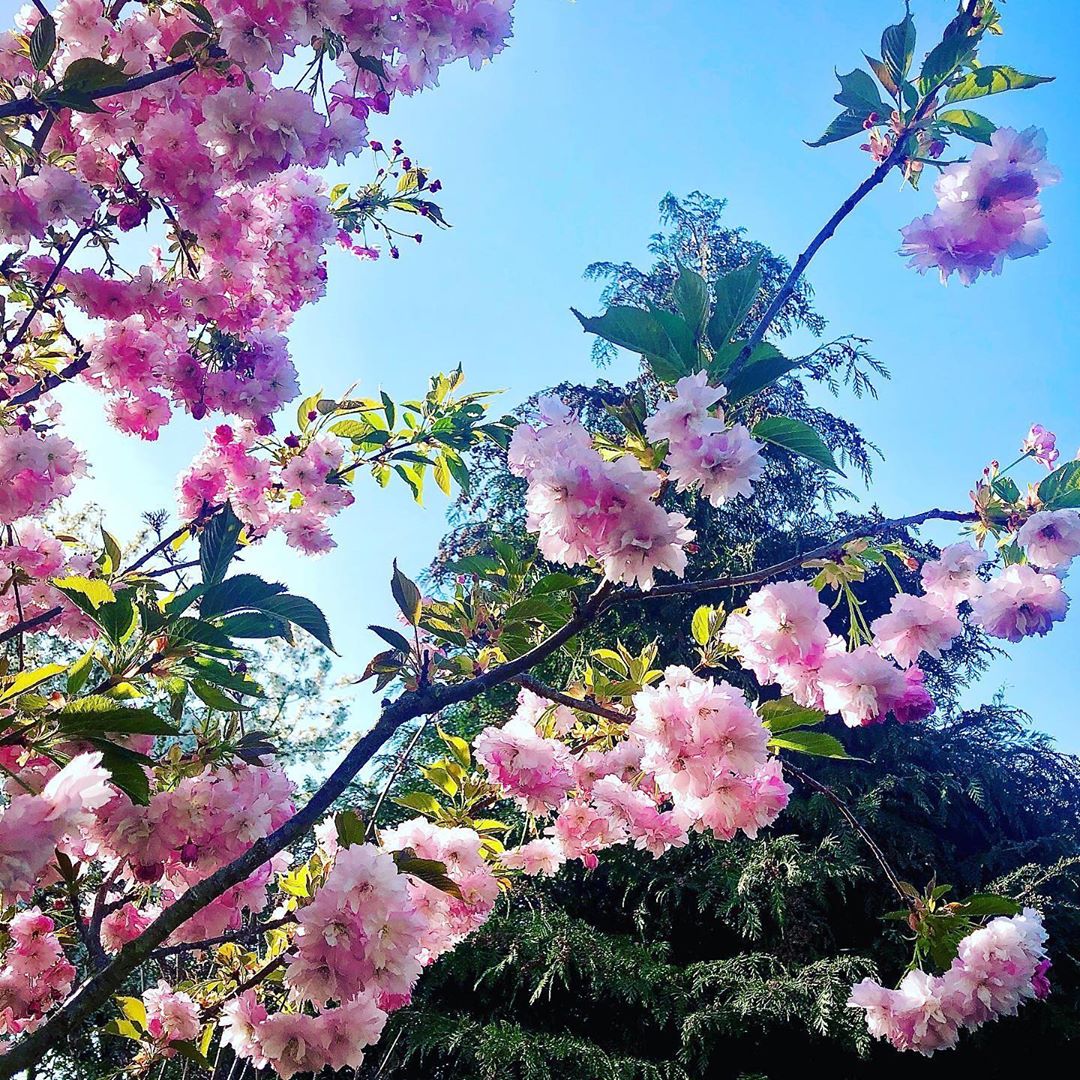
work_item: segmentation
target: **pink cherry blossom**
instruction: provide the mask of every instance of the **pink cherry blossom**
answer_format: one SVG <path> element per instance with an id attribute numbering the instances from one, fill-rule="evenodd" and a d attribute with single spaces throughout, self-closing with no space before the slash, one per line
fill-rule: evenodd
<path id="1" fill-rule="evenodd" d="M 923 652 L 936 659 L 961 634 L 962 628 L 955 611 L 939 606 L 932 597 L 898 592 L 892 599 L 890 612 L 877 618 L 871 626 L 874 637 L 874 646 L 882 656 L 892 656 L 901 667 L 906 668 L 915 662 Z"/>
<path id="2" fill-rule="evenodd" d="M 1069 509 L 1052 511 L 1040 511 L 1035 513 L 1021 526 L 1016 537 L 1017 542 L 1024 550 L 1030 564 L 1044 570 L 1055 571 L 1067 569 L 1076 555 L 1080 554 L 1080 511 Z"/>
<path id="3" fill-rule="evenodd" d="M 972 603 L 972 617 L 974 622 L 992 636 L 1015 642 L 1032 635 L 1043 636 L 1051 630 L 1054 623 L 1064 619 L 1070 601 L 1059 579 L 1053 575 L 1040 573 L 1029 565 L 1015 564 L 1007 567 L 987 584 L 981 595 Z"/>

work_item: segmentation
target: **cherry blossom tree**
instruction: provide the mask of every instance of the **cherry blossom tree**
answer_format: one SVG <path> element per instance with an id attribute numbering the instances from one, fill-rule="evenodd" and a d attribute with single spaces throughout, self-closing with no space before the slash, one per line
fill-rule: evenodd
<path id="1" fill-rule="evenodd" d="M 902 253 L 966 284 L 1047 246 L 1040 192 L 1056 180 L 1041 131 L 998 129 L 968 102 L 1047 80 L 979 59 L 1000 18 L 987 0 L 964 2 L 916 73 L 913 19 L 888 27 L 870 69 L 840 76 L 840 114 L 814 146 L 862 134 L 874 168 L 814 237 L 762 311 L 756 261 L 710 278 L 684 266 L 672 284 L 673 308 L 615 303 L 581 325 L 607 343 L 639 354 L 664 392 L 655 409 L 634 397 L 611 407 L 624 434 L 594 438 L 562 401 L 547 399 L 535 426 L 488 414 L 490 394 L 464 391 L 461 371 L 436 375 L 418 400 L 310 394 L 287 422 L 280 411 L 301 394 L 286 335 L 294 315 L 323 294 L 329 244 L 369 260 L 442 223 L 437 181 L 401 147 L 370 139 L 366 122 L 403 95 L 435 86 L 441 66 L 462 59 L 481 69 L 511 35 L 510 0 L 228 0 L 137 3 L 64 0 L 53 12 L 36 2 L 0 42 L 0 222 L 5 386 L 0 401 L 0 640 L 11 652 L 0 690 L 2 972 L 0 976 L 0 1077 L 11 1077 L 111 1008 L 104 1034 L 136 1076 L 173 1058 L 295 1073 L 359 1066 L 393 1011 L 406 1006 L 424 966 L 480 926 L 519 875 L 554 874 L 569 860 L 595 866 L 606 848 L 627 843 L 659 858 L 698 832 L 722 841 L 765 829 L 783 812 L 794 782 L 818 784 L 792 755 L 846 757 L 843 743 L 823 725 L 917 724 L 935 709 L 918 661 L 940 655 L 970 624 L 1003 641 L 1046 634 L 1068 611 L 1061 573 L 1080 550 L 1080 462 L 1059 465 L 1054 435 L 1033 427 L 1009 468 L 987 467 L 966 510 L 931 509 L 880 522 L 749 574 L 695 577 L 691 523 L 664 500 L 687 491 L 715 506 L 752 497 L 767 454 L 798 455 L 829 474 L 841 468 L 818 432 L 799 418 L 752 413 L 753 397 L 795 369 L 767 337 L 817 251 L 877 185 L 897 174 L 914 189 L 930 169 L 938 207 L 903 230 Z M 261 696 L 256 641 L 306 634 L 332 649 L 330 629 L 315 603 L 232 566 L 240 550 L 279 530 L 296 551 L 315 556 L 333 547 L 332 520 L 352 505 L 359 480 L 467 488 L 471 452 L 494 442 L 527 486 L 527 523 L 537 550 L 463 562 L 456 583 L 430 598 L 395 564 L 390 584 L 402 625 L 373 628 L 386 645 L 364 672 L 386 696 L 378 718 L 302 805 L 266 734 L 244 723 L 249 702 Z M 856 816 L 848 817 L 896 891 L 915 939 L 915 962 L 896 989 L 860 982 L 850 1000 L 897 1049 L 930 1053 L 1048 991 L 1046 940 L 1039 913 L 990 894 L 946 902 L 944 886 L 901 882 Z M 93 548 L 49 527 L 89 463 L 62 428 L 61 390 L 74 379 L 93 385 L 115 427 L 150 443 L 177 412 L 210 423 L 204 449 L 178 480 L 176 527 L 130 558 L 107 530 Z M 435 791 L 401 798 L 416 816 L 391 829 L 338 803 L 357 774 L 402 726 L 512 682 L 522 686 L 514 714 L 468 742 L 440 731 L 447 753 L 423 768 Z M 703 604 L 692 619 L 702 663 L 694 670 L 614 645 L 604 674 L 575 653 L 575 637 L 610 610 L 670 596 L 713 596 L 760 585 L 738 612 Z M 970 534 L 921 567 L 921 592 L 897 591 L 888 613 L 868 624 L 857 594 L 869 567 L 914 561 L 886 532 L 950 521 Z M 709 673 L 722 657 L 779 692 L 759 702 Z M 327 187 L 319 170 L 362 154 L 375 164 L 370 182 Z M 516 845 L 490 808 L 509 797 L 526 810 L 532 827 Z M 77 647 L 74 661 L 33 664 L 41 636 Z M 561 652 L 572 673 L 559 687 L 539 682 L 533 669 Z M 143 265 L 129 264 L 130 235 L 145 227 L 153 243 Z M 831 628 L 829 599 L 849 610 L 847 639 Z M 1012 473 L 1044 470 L 1024 492 Z"/>

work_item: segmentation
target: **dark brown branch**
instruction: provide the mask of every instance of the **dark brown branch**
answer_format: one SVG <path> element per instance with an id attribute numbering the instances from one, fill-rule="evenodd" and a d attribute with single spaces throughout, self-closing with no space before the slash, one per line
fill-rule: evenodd
<path id="1" fill-rule="evenodd" d="M 848 824 L 852 827 L 868 847 L 883 870 L 891 886 L 905 904 L 910 905 L 911 897 L 903 888 L 899 878 L 875 840 L 861 823 L 855 813 L 833 789 L 796 766 L 789 759 L 783 758 L 783 769 L 806 786 L 820 793 L 834 805 Z"/>
<path id="2" fill-rule="evenodd" d="M 296 921 L 295 915 L 291 915 L 260 925 L 252 925 L 211 938 L 164 947 L 154 950 L 150 958 L 158 961 L 168 956 L 188 952 L 205 950 L 219 945 L 242 941 L 249 941 L 263 934 Z"/>
<path id="3" fill-rule="evenodd" d="M 622 723 L 633 721 L 633 715 L 623 711 L 603 706 L 589 700 L 576 698 L 550 687 L 527 673 L 517 677 L 514 681 L 519 685 L 542 697 L 561 705 Z"/>
<path id="4" fill-rule="evenodd" d="M 199 62 L 196 58 L 188 58 L 132 78 L 120 84 L 91 91 L 86 96 L 91 100 L 95 101 L 136 91 L 193 71 Z M 0 120 L 33 115 L 50 110 L 50 105 L 31 98 L 24 98 L 0 104 Z M 210 58 L 219 59 L 225 56 L 224 50 L 214 47 L 209 50 Z"/>
<path id="5" fill-rule="evenodd" d="M 241 856 L 188 889 L 176 902 L 167 907 L 139 937 L 124 946 L 106 969 L 91 976 L 45 1023 L 23 1038 L 0 1058 L 0 1080 L 7 1080 L 39 1060 L 119 991 L 126 980 L 170 935 L 223 892 L 242 881 L 318 823 L 359 772 L 405 722 L 475 698 L 492 687 L 511 681 L 554 653 L 605 610 L 613 587 L 604 582 L 582 603 L 567 623 L 530 651 L 461 684 L 432 686 L 404 693 L 384 710 L 372 730 L 357 742 L 328 779 L 302 809 L 269 836 L 259 839 Z"/>
<path id="6" fill-rule="evenodd" d="M 827 543 L 767 567 L 744 574 L 682 582 L 658 586 L 647 592 L 626 591 L 616 595 L 615 600 L 648 600 L 678 595 L 694 595 L 705 592 L 738 588 L 759 583 L 800 568 L 808 560 L 826 558 L 840 553 L 846 544 L 895 529 L 913 528 L 932 520 L 970 523 L 979 519 L 975 512 L 932 509 L 916 515 L 872 523 Z"/>

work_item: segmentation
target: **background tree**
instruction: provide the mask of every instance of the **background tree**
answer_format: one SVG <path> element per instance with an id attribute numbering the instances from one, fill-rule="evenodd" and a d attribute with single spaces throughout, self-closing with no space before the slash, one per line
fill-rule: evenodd
<path id="1" fill-rule="evenodd" d="M 801 783 L 787 813 L 767 835 L 726 845 L 699 838 L 655 863 L 643 853 L 619 847 L 592 872 L 577 870 L 516 891 L 486 926 L 438 963 L 422 982 L 413 1007 L 395 1017 L 384 1057 L 373 1059 L 368 1076 L 557 1079 L 788 1076 L 799 1060 L 839 1076 L 909 1074 L 912 1064 L 871 1046 L 862 1018 L 844 1005 L 852 982 L 872 972 L 891 978 L 907 963 L 903 923 L 882 936 L 880 914 L 896 906 L 879 866 L 833 800 Z M 812 762 L 812 777 L 831 786 L 874 837 L 900 876 L 922 888 L 935 871 L 961 894 L 992 888 L 1047 909 L 1054 948 L 1055 992 L 1049 1007 L 997 1026 L 922 1069 L 993 1075 L 1034 1041 L 1063 1050 L 1079 1031 L 1080 970 L 1071 954 L 1080 928 L 1080 766 L 1000 698 L 977 710 L 959 710 L 959 694 L 984 668 L 992 647 L 973 631 L 927 670 L 940 711 L 920 727 L 877 727 L 848 734 L 847 748 L 870 764 Z M 744 571 L 768 565 L 870 519 L 834 509 L 842 489 L 813 464 L 771 457 L 753 498 L 715 509 L 682 495 L 670 504 L 689 515 L 698 534 L 694 576 Z M 758 258 L 771 291 L 785 278 L 785 262 L 722 221 L 723 202 L 695 192 L 684 200 L 668 194 L 660 204 L 662 229 L 649 244 L 656 261 L 648 270 L 596 262 L 586 275 L 605 282 L 603 300 L 646 306 L 667 296 L 679 264 L 727 272 Z M 746 415 L 807 415 L 840 459 L 869 474 L 873 450 L 857 430 L 817 404 L 821 390 L 877 394 L 871 377 L 887 375 L 862 338 L 842 336 L 804 357 L 796 373 L 744 404 Z M 491 553 L 493 535 L 526 551 L 522 483 L 506 471 L 504 454 L 490 450 L 470 497 L 461 501 L 430 576 L 436 583 L 453 578 L 463 557 Z M 700 664 L 689 629 L 693 603 L 672 598 L 610 614 L 584 648 L 618 639 L 633 653 L 656 640 L 672 662 Z M 590 430 L 603 433 L 618 426 L 611 412 L 632 395 L 656 393 L 646 371 L 629 385 L 558 386 L 549 391 L 579 410 Z M 823 335 L 826 322 L 813 308 L 809 286 L 798 288 L 773 327 L 778 338 L 800 329 Z M 512 695 L 505 691 L 442 719 L 466 736 L 507 713 Z M 425 785 L 415 764 L 391 776 L 415 731 L 403 733 L 382 771 L 393 796 Z M 871 576 L 860 591 L 870 620 L 885 610 L 893 588 L 884 572 Z M 439 754 L 439 738 L 431 727 L 420 733 L 414 761 Z M 745 681 L 749 675 L 733 664 L 709 673 Z M 896 535 L 919 555 L 933 551 L 907 534 Z M 846 630 L 845 612 L 836 611 L 836 630 Z"/>

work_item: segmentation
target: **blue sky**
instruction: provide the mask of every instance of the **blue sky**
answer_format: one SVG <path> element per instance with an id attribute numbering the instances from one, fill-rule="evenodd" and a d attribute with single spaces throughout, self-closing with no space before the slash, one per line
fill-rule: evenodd
<path id="1" fill-rule="evenodd" d="M 441 88 L 398 103 L 373 133 L 386 142 L 400 136 L 412 156 L 444 181 L 443 206 L 455 228 L 404 250 L 401 261 L 358 264 L 346 255 L 332 257 L 328 298 L 298 319 L 291 340 L 305 388 L 336 391 L 354 382 L 406 398 L 422 391 L 428 373 L 463 364 L 472 388 L 504 388 L 507 409 L 538 388 L 563 378 L 592 379 L 589 346 L 568 309 L 597 310 L 596 287 L 580 278 L 585 264 L 600 258 L 644 262 L 660 196 L 697 189 L 729 199 L 728 220 L 792 259 L 869 168 L 853 141 L 814 151 L 805 146 L 835 114 L 833 66 L 845 72 L 876 50 L 882 27 L 903 15 L 892 0 L 756 0 L 524 0 L 511 47 L 479 75 L 462 66 L 444 72 Z M 1059 77 L 1054 84 L 989 100 L 984 109 L 997 123 L 1044 126 L 1065 181 L 1044 199 L 1053 245 L 1039 257 L 1009 264 L 1001 278 L 945 288 L 908 270 L 895 252 L 899 227 L 931 207 L 932 193 L 912 194 L 890 181 L 858 210 L 814 262 L 810 276 L 831 332 L 861 333 L 894 374 L 879 400 L 842 403 L 886 455 L 867 498 L 897 516 L 935 506 L 964 507 L 973 480 L 990 457 L 1009 460 L 1032 421 L 1057 431 L 1066 457 L 1080 444 L 1080 414 L 1073 306 L 1080 272 L 1074 258 L 1080 223 L 1075 191 L 1078 151 L 1070 135 L 1077 99 L 1072 38 L 1046 31 L 1061 15 L 1060 1 L 1030 0 L 1005 6 L 1005 37 L 986 45 L 983 60 Z M 378 645 L 365 625 L 393 617 L 386 584 L 392 557 L 414 574 L 427 563 L 444 525 L 445 501 L 435 490 L 421 509 L 402 491 L 360 486 L 357 506 L 339 520 L 338 549 L 319 561 L 303 560 L 271 541 L 252 561 L 325 607 L 343 656 L 342 670 L 358 670 Z M 170 504 L 173 478 L 202 442 L 198 424 L 177 420 L 158 444 L 140 444 L 104 429 L 90 394 L 70 392 L 68 423 L 92 452 L 96 476 L 81 492 L 103 504 L 118 535 L 136 528 L 139 508 Z M 1044 641 L 1026 642 L 993 667 L 976 696 L 989 697 L 1000 685 L 1067 749 L 1080 749 L 1072 665 L 1080 640 L 1080 612 Z M 954 8 L 944 0 L 914 2 L 923 55 Z M 625 355 L 610 375 L 627 376 L 635 362 Z M 366 161 L 339 176 L 368 176 Z"/>

